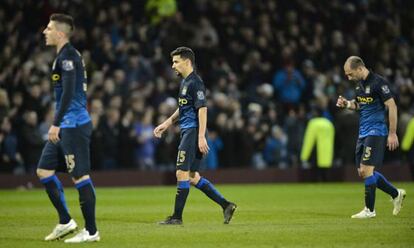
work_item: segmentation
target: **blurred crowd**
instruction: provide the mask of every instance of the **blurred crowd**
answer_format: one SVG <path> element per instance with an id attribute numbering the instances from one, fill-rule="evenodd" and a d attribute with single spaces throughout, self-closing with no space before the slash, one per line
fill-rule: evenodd
<path id="1" fill-rule="evenodd" d="M 391 83 L 399 109 L 399 136 L 404 134 L 407 123 L 414 113 L 414 53 L 414 10 L 412 1 L 394 0 L 333 0 L 329 1 L 215 0 L 163 0 L 133 1 L 95 0 L 89 1 L 73 0 L 25 1 L 3 0 L 0 4 L 0 171 L 19 173 L 30 173 L 34 171 L 54 115 L 53 90 L 50 81 L 50 70 L 56 51 L 45 46 L 42 32 L 47 24 L 51 13 L 60 12 L 71 14 L 75 18 L 76 30 L 71 42 L 82 54 L 87 66 L 88 76 L 88 102 L 94 128 L 91 143 L 93 170 L 105 170 L 135 168 L 146 170 L 174 170 L 180 129 L 174 126 L 160 139 L 154 139 L 152 129 L 175 111 L 180 80 L 172 71 L 169 53 L 178 46 L 189 46 L 195 50 L 197 69 L 208 90 L 208 140 L 210 151 L 202 166 L 206 169 L 233 167 L 249 167 L 260 168 L 273 167 L 286 168 L 300 165 L 300 152 L 307 122 L 313 117 L 323 117 L 334 123 L 335 133 L 334 166 L 353 164 L 355 143 L 358 130 L 358 113 L 335 108 L 337 95 L 354 98 L 353 85 L 345 79 L 342 67 L 346 58 L 351 55 L 360 55 L 369 68 L 387 78 Z M 398 152 L 386 155 L 387 161 L 399 161 Z"/>

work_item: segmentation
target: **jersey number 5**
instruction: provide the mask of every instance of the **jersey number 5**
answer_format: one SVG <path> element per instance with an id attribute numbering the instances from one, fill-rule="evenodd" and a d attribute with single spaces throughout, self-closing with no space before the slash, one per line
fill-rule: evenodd
<path id="1" fill-rule="evenodd" d="M 70 155 L 65 155 L 65 159 L 67 168 L 69 173 L 71 173 L 73 170 L 75 166 L 75 158 L 73 154 L 68 154 Z"/>

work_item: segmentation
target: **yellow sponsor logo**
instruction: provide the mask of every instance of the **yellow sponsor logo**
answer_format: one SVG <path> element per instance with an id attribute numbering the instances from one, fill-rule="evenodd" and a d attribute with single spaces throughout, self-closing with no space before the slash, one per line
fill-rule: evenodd
<path id="1" fill-rule="evenodd" d="M 373 102 L 373 98 L 371 97 L 363 97 L 359 96 L 358 95 L 357 100 L 359 103 L 369 104 Z"/>
<path id="2" fill-rule="evenodd" d="M 179 98 L 178 100 L 179 106 L 182 106 L 187 104 L 188 102 L 188 100 L 184 98 Z"/>
<path id="3" fill-rule="evenodd" d="M 53 81 L 56 81 L 60 79 L 60 75 L 58 74 L 52 74 L 52 77 L 51 77 Z"/>

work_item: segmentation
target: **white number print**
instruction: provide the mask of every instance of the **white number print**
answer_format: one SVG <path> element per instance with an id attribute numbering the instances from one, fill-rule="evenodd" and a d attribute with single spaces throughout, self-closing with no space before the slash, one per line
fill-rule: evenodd
<path id="1" fill-rule="evenodd" d="M 75 158 L 73 154 L 68 154 L 70 155 L 65 155 L 65 159 L 68 172 L 71 173 L 73 170 L 75 166 Z"/>

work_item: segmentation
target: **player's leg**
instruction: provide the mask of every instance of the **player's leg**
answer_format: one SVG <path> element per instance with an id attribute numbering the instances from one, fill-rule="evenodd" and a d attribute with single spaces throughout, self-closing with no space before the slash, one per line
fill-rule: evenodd
<path id="1" fill-rule="evenodd" d="M 189 178 L 189 172 L 185 170 L 178 169 L 176 172 L 177 182 L 177 191 L 175 199 L 174 210 L 173 214 L 172 215 L 167 217 L 164 221 L 159 222 L 159 224 L 164 225 L 181 225 L 182 223 L 182 216 L 185 205 L 189 192 L 190 187 Z"/>
<path id="2" fill-rule="evenodd" d="M 376 179 L 377 183 L 377 187 L 383 191 L 384 192 L 390 195 L 393 199 L 397 197 L 399 193 L 398 194 L 398 189 L 391 184 L 380 172 L 376 171 L 374 171 L 374 175 Z"/>
<path id="3" fill-rule="evenodd" d="M 191 164 L 190 171 L 190 183 L 198 189 L 202 191 L 205 195 L 218 204 L 224 209 L 231 203 L 226 200 L 214 186 L 210 181 L 205 178 L 200 176 L 199 171 L 198 173 L 200 167 L 203 156 L 198 147 L 198 129 L 194 133 L 194 141 L 193 152 L 195 156 L 194 162 Z"/>
<path id="4" fill-rule="evenodd" d="M 73 181 L 79 193 L 79 200 L 81 209 L 85 222 L 85 228 L 81 230 L 78 234 L 71 238 L 65 240 L 65 243 L 71 243 L 94 242 L 100 240 L 100 235 L 97 229 L 96 225 L 95 214 L 96 196 L 94 187 L 91 179 L 89 175 L 84 175 L 80 177 L 73 178 Z"/>
<path id="5" fill-rule="evenodd" d="M 77 226 L 76 222 L 72 219 L 70 215 L 66 204 L 65 197 L 62 185 L 58 178 L 55 174 L 55 171 L 58 167 L 59 163 L 64 163 L 63 159 L 59 159 L 62 155 L 59 150 L 59 145 L 47 142 L 42 152 L 42 154 L 38 164 L 37 175 L 44 186 L 48 195 L 50 200 L 58 213 L 59 217 L 59 222 L 50 234 L 45 237 L 45 240 L 49 241 L 59 239 L 76 230 Z"/>
<path id="6" fill-rule="evenodd" d="M 398 189 L 394 186 L 380 173 L 376 171 L 373 173 L 377 180 L 377 187 L 392 197 L 392 202 L 394 207 L 393 210 L 393 215 L 398 215 L 401 210 L 403 202 L 404 199 L 406 195 L 406 191 L 403 189 Z"/>
<path id="7" fill-rule="evenodd" d="M 72 238 L 65 240 L 66 243 L 75 243 L 99 241 L 100 239 L 99 233 L 96 226 L 95 215 L 96 196 L 93 183 L 89 175 L 90 171 L 90 157 L 89 146 L 92 129 L 91 122 L 78 127 L 61 129 L 61 145 L 66 161 L 67 169 L 70 174 L 79 194 L 79 199 L 81 211 L 85 221 L 85 228 Z"/>
<path id="8" fill-rule="evenodd" d="M 404 199 L 406 194 L 404 189 L 398 189 L 391 184 L 382 174 L 377 171 L 374 171 L 373 175 L 375 178 L 377 187 L 392 197 L 392 201 L 394 206 L 393 210 L 393 214 L 396 215 L 400 212 L 402 205 Z M 371 137 L 367 142 L 367 146 L 371 146 L 373 150 L 371 158 L 371 163 L 376 165 L 377 167 L 382 165 L 384 153 L 386 148 L 386 143 L 387 137 L 385 136 L 381 137 L 377 136 L 375 137 Z"/>
<path id="9" fill-rule="evenodd" d="M 190 183 L 198 189 L 202 191 L 205 195 L 218 204 L 224 209 L 230 204 L 230 202 L 226 200 L 214 186 L 210 181 L 205 178 L 200 176 L 200 174 L 196 171 L 191 171 L 190 174 Z"/>
<path id="10" fill-rule="evenodd" d="M 360 174 L 363 179 L 364 179 L 365 187 L 365 204 L 368 209 L 372 212 L 375 212 L 375 206 L 376 186 L 377 188 L 376 180 L 375 176 L 373 174 L 375 167 L 372 165 L 367 165 L 361 164 L 360 167 Z"/>
<path id="11" fill-rule="evenodd" d="M 190 183 L 200 190 L 208 197 L 215 202 L 221 206 L 223 210 L 224 219 L 224 223 L 227 224 L 230 222 L 234 213 L 238 206 L 234 203 L 230 202 L 224 198 L 222 194 L 218 191 L 210 181 L 205 178 L 200 176 L 199 172 L 195 171 L 191 171 L 190 174 Z M 192 170 L 196 170 L 196 168 L 192 168 Z"/>
<path id="12" fill-rule="evenodd" d="M 174 219 L 170 224 L 181 224 L 180 220 L 182 220 L 182 216 L 183 212 L 189 192 L 190 188 L 189 177 L 189 172 L 186 167 L 181 169 L 176 170 L 177 186 L 177 190 L 174 209 L 174 214 L 173 212 L 172 218 L 177 220 L 179 220 L 174 223 Z"/>
<path id="13" fill-rule="evenodd" d="M 176 196 L 175 200 L 174 211 L 173 215 L 166 218 L 167 219 L 158 224 L 174 225 L 178 225 L 182 224 L 182 216 L 186 201 L 189 193 L 190 187 L 190 178 L 189 176 L 190 164 L 194 162 L 195 154 L 193 151 L 193 147 L 195 142 L 194 128 L 182 130 L 182 135 L 179 147 L 178 148 L 178 152 L 176 166 L 177 190 Z"/>
<path id="14" fill-rule="evenodd" d="M 355 156 L 356 160 L 356 164 L 358 165 L 358 175 L 364 179 L 365 187 L 365 208 L 358 213 L 351 216 L 351 218 L 370 218 L 375 217 L 376 214 L 374 209 L 375 201 L 375 196 L 376 184 L 375 179 L 373 176 L 374 167 L 369 165 L 367 163 L 371 157 L 371 147 L 366 148 L 365 143 L 367 138 L 362 138 L 357 141 Z"/>
<path id="15" fill-rule="evenodd" d="M 358 168 L 358 172 L 360 176 L 364 179 L 365 189 L 365 208 L 361 211 L 358 213 L 351 216 L 353 218 L 363 219 L 366 218 L 372 218 L 376 216 L 375 207 L 375 201 L 376 181 L 374 175 L 373 177 L 374 166 L 360 164 L 360 167 Z"/>

